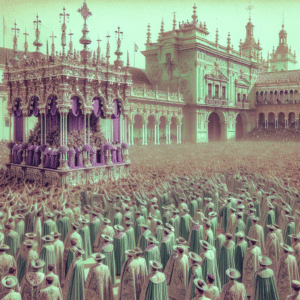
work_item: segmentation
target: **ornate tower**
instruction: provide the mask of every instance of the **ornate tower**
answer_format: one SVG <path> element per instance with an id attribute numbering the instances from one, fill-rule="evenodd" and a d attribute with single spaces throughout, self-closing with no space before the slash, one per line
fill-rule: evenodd
<path id="1" fill-rule="evenodd" d="M 269 62 L 270 64 L 270 71 L 281 71 L 294 70 L 297 62 L 296 59 L 296 55 L 292 53 L 291 48 L 289 49 L 287 42 L 287 33 L 285 29 L 284 28 L 284 24 L 282 24 L 282 29 L 279 33 L 279 44 L 277 47 L 276 51 L 271 54 L 271 58 Z"/>

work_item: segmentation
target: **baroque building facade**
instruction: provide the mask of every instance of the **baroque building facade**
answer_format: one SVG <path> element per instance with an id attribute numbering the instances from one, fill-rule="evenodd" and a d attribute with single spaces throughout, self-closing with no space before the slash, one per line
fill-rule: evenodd
<path id="1" fill-rule="evenodd" d="M 25 52 L 0 50 L 0 63 L 3 71 L 9 63 L 11 75 L 1 85 L 1 94 L 7 103 L 7 113 L 0 116 L 10 131 L 1 137 L 12 140 L 16 138 L 12 120 L 14 112 L 15 99 L 25 97 L 23 105 L 25 114 L 36 92 L 40 90 L 41 116 L 46 108 L 49 94 L 57 93 L 58 106 L 65 115 L 69 107 L 65 107 L 60 95 L 70 98 L 75 95 L 82 99 L 82 107 L 87 123 L 95 96 L 100 98 L 105 115 L 100 122 L 108 141 L 114 141 L 114 133 L 112 129 L 113 104 L 116 99 L 121 108 L 119 142 L 127 142 L 131 145 L 166 144 L 187 142 L 198 143 L 219 140 L 223 141 L 240 138 L 257 126 L 262 125 L 266 127 L 274 122 L 274 127 L 283 122 L 285 127 L 292 123 L 298 126 L 299 114 L 297 110 L 298 92 L 300 71 L 294 70 L 296 62 L 296 55 L 292 53 L 287 44 L 287 34 L 283 27 L 279 34 L 279 45 L 266 61 L 262 57 L 260 42 L 254 38 L 254 27 L 250 18 L 246 26 L 246 37 L 240 44 L 238 50 L 233 49 L 229 32 L 226 45 L 220 45 L 217 29 L 214 42 L 208 39 L 209 32 L 205 22 L 199 22 L 195 4 L 192 19 L 186 22 L 177 22 L 174 14 L 173 29 L 169 31 L 164 30 L 163 20 L 157 42 L 152 42 L 150 23 L 148 27 L 145 49 L 142 53 L 145 57 L 145 70 L 131 67 L 127 56 L 127 66 L 123 64 L 119 38 L 115 53 L 117 60 L 110 64 L 110 45 L 108 40 L 105 58 L 101 58 L 99 44 L 96 52 L 87 51 L 88 55 L 73 50 L 71 40 L 66 56 L 56 55 L 52 43 L 51 56 L 39 54 L 39 66 L 32 64 L 30 57 L 36 58 L 37 54 L 27 52 L 28 46 L 25 39 Z M 279 111 L 269 118 L 268 111 L 270 106 L 289 104 L 294 113 L 294 117 L 289 117 L 290 111 L 285 111 L 283 118 Z M 27 119 L 23 125 L 24 137 L 28 137 L 30 129 L 34 127 Z M 20 57 L 29 57 L 27 61 L 20 59 L 16 64 L 16 52 Z M 23 65 L 26 76 L 19 75 Z M 276 111 L 281 109 L 276 106 Z"/>

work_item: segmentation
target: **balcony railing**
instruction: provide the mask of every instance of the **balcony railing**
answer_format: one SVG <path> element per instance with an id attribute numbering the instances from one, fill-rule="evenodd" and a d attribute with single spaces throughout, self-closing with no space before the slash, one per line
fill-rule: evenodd
<path id="1" fill-rule="evenodd" d="M 131 87 L 130 92 L 130 96 L 145 98 L 150 99 L 154 99 L 170 101 L 180 102 L 184 102 L 183 99 L 183 95 L 180 93 L 172 93 L 168 91 L 170 90 L 164 91 L 160 91 L 156 89 L 149 89 L 145 87 Z"/>
<path id="2" fill-rule="evenodd" d="M 293 100 L 280 100 L 282 101 L 278 100 L 258 100 L 257 98 L 256 103 L 256 105 L 279 105 L 296 104 L 300 104 L 300 100 L 299 99 Z"/>

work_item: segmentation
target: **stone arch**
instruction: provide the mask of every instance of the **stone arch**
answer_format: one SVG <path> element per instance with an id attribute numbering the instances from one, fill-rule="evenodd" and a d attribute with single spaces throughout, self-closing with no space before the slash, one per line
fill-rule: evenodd
<path id="1" fill-rule="evenodd" d="M 147 124 L 147 139 L 150 144 L 154 144 L 155 138 L 155 127 L 156 119 L 155 115 L 151 114 L 149 114 L 147 119 L 148 123 Z"/>
<path id="2" fill-rule="evenodd" d="M 288 127 L 295 127 L 295 114 L 294 112 L 290 112 L 288 116 Z"/>
<path id="3" fill-rule="evenodd" d="M 220 141 L 221 139 L 221 120 L 219 116 L 216 112 L 211 112 L 208 116 L 208 141 Z"/>
<path id="4" fill-rule="evenodd" d="M 261 126 L 265 127 L 265 114 L 261 112 L 260 114 L 259 112 L 258 121 L 258 125 Z"/>
<path id="5" fill-rule="evenodd" d="M 251 130 L 250 125 L 251 125 L 247 114 L 243 112 L 239 112 L 236 116 L 235 120 L 236 140 L 238 140 L 242 138 L 243 136 L 247 134 L 247 132 Z"/>
<path id="6" fill-rule="evenodd" d="M 268 128 L 275 128 L 275 114 L 273 112 L 269 112 L 268 117 Z"/>
<path id="7" fill-rule="evenodd" d="M 142 145 L 143 133 L 143 125 L 144 119 L 142 115 L 137 113 L 133 117 L 133 136 L 134 144 L 137 145 Z"/>
<path id="8" fill-rule="evenodd" d="M 174 115 L 171 117 L 170 132 L 170 137 L 171 135 L 170 139 L 172 144 L 176 144 L 177 142 L 177 127 L 178 119 L 176 115 Z"/>
<path id="9" fill-rule="evenodd" d="M 285 128 L 285 114 L 282 112 L 281 111 L 278 115 L 278 128 Z"/>

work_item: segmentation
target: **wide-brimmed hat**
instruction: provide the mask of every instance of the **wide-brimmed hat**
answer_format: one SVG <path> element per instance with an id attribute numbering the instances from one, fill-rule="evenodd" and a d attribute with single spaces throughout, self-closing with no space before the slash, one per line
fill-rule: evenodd
<path id="1" fill-rule="evenodd" d="M 105 218 L 102 219 L 103 223 L 108 224 L 112 223 L 111 222 L 109 219 Z"/>
<path id="2" fill-rule="evenodd" d="M 174 226 L 169 223 L 166 223 L 165 225 L 170 231 L 175 232 Z"/>
<path id="3" fill-rule="evenodd" d="M 54 214 L 52 212 L 48 212 L 44 214 L 46 215 L 45 216 L 49 218 L 54 218 Z"/>
<path id="4" fill-rule="evenodd" d="M 208 288 L 206 283 L 202 280 L 198 278 L 194 279 L 194 284 L 196 288 L 202 291 L 206 291 Z"/>
<path id="5" fill-rule="evenodd" d="M 248 241 L 258 242 L 258 240 L 248 236 L 246 236 L 246 239 L 250 240 Z"/>
<path id="6" fill-rule="evenodd" d="M 300 281 L 296 280 L 292 280 L 291 282 L 291 286 L 296 289 L 299 290 L 300 288 Z"/>
<path id="7" fill-rule="evenodd" d="M 245 232 L 244 231 L 240 231 L 236 233 L 235 236 L 240 238 L 244 238 L 245 236 Z"/>
<path id="8" fill-rule="evenodd" d="M 73 222 L 75 223 L 70 224 L 77 229 L 81 226 L 80 225 L 78 222 Z"/>
<path id="9" fill-rule="evenodd" d="M 27 247 L 27 246 L 30 247 L 31 245 L 31 247 L 35 245 L 36 241 L 30 240 L 32 239 L 28 239 L 24 241 L 23 240 L 23 244 Z"/>
<path id="10" fill-rule="evenodd" d="M 124 231 L 124 227 L 121 225 L 115 225 L 114 228 L 116 231 L 120 231 L 120 232 Z"/>
<path id="11" fill-rule="evenodd" d="M 286 251 L 290 253 L 293 253 L 294 251 L 294 249 L 290 246 L 286 244 L 282 243 L 280 243 L 281 247 Z"/>
<path id="12" fill-rule="evenodd" d="M 213 250 L 212 245 L 210 245 L 207 241 L 201 240 L 200 239 L 200 243 L 203 248 L 207 250 L 212 250 L 212 248 Z"/>
<path id="13" fill-rule="evenodd" d="M 136 254 L 137 253 L 133 250 L 129 250 L 125 251 L 125 254 L 129 256 L 132 256 Z"/>
<path id="14" fill-rule="evenodd" d="M 45 235 L 47 236 L 43 236 L 41 239 L 46 242 L 50 242 L 54 241 L 54 237 L 51 235 Z"/>
<path id="15" fill-rule="evenodd" d="M 228 233 L 225 234 L 225 235 L 228 239 L 232 239 L 233 237 L 233 235 L 232 234 L 228 232 Z"/>
<path id="16" fill-rule="evenodd" d="M 208 215 L 210 217 L 217 217 L 217 213 L 213 211 L 211 212 L 209 212 Z"/>
<path id="17" fill-rule="evenodd" d="M 104 254 L 100 253 L 93 253 L 92 256 L 96 261 L 100 261 L 104 259 L 106 256 Z"/>
<path id="18" fill-rule="evenodd" d="M 148 242 L 151 242 L 153 244 L 159 244 L 159 243 L 155 237 L 153 236 L 147 236 L 147 238 L 146 238 Z"/>
<path id="19" fill-rule="evenodd" d="M 133 250 L 138 254 L 143 254 L 143 252 L 139 247 L 135 247 Z"/>
<path id="20" fill-rule="evenodd" d="M 81 219 L 79 219 L 79 222 L 83 224 L 88 224 L 89 222 L 90 221 L 84 218 Z"/>
<path id="21" fill-rule="evenodd" d="M 110 236 L 103 234 L 101 234 L 101 236 L 105 241 L 112 242 L 113 240 L 114 239 Z"/>
<path id="22" fill-rule="evenodd" d="M 51 235 L 56 238 L 56 237 L 60 237 L 62 234 L 56 231 L 55 232 L 51 232 Z"/>
<path id="23" fill-rule="evenodd" d="M 182 237 L 180 237 L 176 239 L 177 244 L 184 244 L 188 242 Z"/>
<path id="24" fill-rule="evenodd" d="M 189 256 L 193 261 L 200 262 L 202 261 L 202 258 L 197 253 L 193 252 L 189 252 Z"/>
<path id="25" fill-rule="evenodd" d="M 18 279 L 14 276 L 8 275 L 10 276 L 6 276 L 1 280 L 2 284 L 5 288 L 10 289 L 14 288 L 18 283 Z"/>
<path id="26" fill-rule="evenodd" d="M 85 250 L 80 247 L 77 246 L 76 248 L 77 248 L 76 252 L 77 251 L 82 255 L 86 254 L 85 253 Z"/>
<path id="27" fill-rule="evenodd" d="M 292 235 L 288 235 L 289 237 L 295 239 L 296 240 L 300 239 L 300 237 L 299 236 L 295 234 L 290 234 Z"/>
<path id="28" fill-rule="evenodd" d="M 272 224 L 270 225 L 266 225 L 266 227 L 274 231 L 275 229 L 276 231 L 276 227 Z"/>
<path id="29" fill-rule="evenodd" d="M 0 250 L 8 250 L 11 248 L 7 245 L 4 244 L 0 245 Z"/>
<path id="30" fill-rule="evenodd" d="M 260 219 L 260 218 L 254 215 L 249 217 L 254 221 L 259 221 Z"/>
<path id="31" fill-rule="evenodd" d="M 183 252 L 187 246 L 179 245 L 174 245 L 173 248 L 174 251 L 177 251 L 177 249 L 181 249 Z"/>
<path id="32" fill-rule="evenodd" d="M 227 276 L 233 279 L 237 279 L 240 278 L 241 275 L 239 271 L 235 269 L 229 268 L 231 269 L 227 269 L 226 272 Z"/>
<path id="33" fill-rule="evenodd" d="M 149 227 L 149 226 L 145 224 L 138 224 L 138 226 L 143 227 L 141 228 L 148 229 Z"/>
<path id="34" fill-rule="evenodd" d="M 149 263 L 149 265 L 155 269 L 162 269 L 163 267 L 163 266 L 159 261 L 155 260 L 150 260 Z"/>
<path id="35" fill-rule="evenodd" d="M 43 267 L 44 267 L 45 263 L 44 260 L 40 259 L 34 259 L 36 260 L 32 260 L 31 263 L 31 267 L 35 269 L 39 269 Z"/>
<path id="36" fill-rule="evenodd" d="M 259 256 L 258 259 L 260 264 L 264 266 L 267 266 L 272 264 L 272 260 L 268 257 L 264 256 Z"/>

